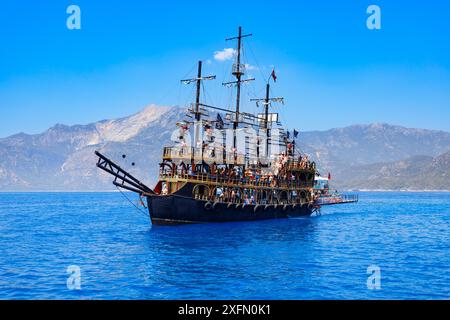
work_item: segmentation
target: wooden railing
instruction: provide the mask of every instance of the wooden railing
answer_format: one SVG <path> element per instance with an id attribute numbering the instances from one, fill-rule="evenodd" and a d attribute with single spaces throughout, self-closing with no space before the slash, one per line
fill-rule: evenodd
<path id="1" fill-rule="evenodd" d="M 290 160 L 286 165 L 286 169 L 289 171 L 302 170 L 314 170 L 316 169 L 316 165 L 315 162 L 305 161 L 294 161 Z"/>
<path id="2" fill-rule="evenodd" d="M 245 156 L 241 154 L 225 153 L 219 150 L 215 150 L 214 156 L 212 151 L 207 149 L 203 150 L 199 148 L 187 147 L 165 147 L 163 153 L 163 160 L 172 160 L 176 159 L 183 160 L 200 162 L 203 161 L 210 163 L 222 164 L 224 163 L 233 164 L 237 164 L 241 165 L 245 164 Z"/>
<path id="3" fill-rule="evenodd" d="M 246 187 L 273 188 L 295 189 L 312 188 L 312 182 L 306 182 L 278 180 L 276 179 L 269 180 L 265 178 L 252 178 L 248 177 L 244 178 L 231 178 L 219 175 L 202 174 L 202 173 L 195 174 L 177 173 L 179 174 L 161 173 L 160 176 L 160 180 L 174 180 L 178 181 L 181 180 L 198 183 L 213 184 L 218 186 L 223 185 Z"/>

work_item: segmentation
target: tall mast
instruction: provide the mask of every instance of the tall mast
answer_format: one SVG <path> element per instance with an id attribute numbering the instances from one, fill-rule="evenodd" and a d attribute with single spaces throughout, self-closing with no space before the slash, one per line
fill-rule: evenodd
<path id="1" fill-rule="evenodd" d="M 284 99 L 280 97 L 272 98 L 270 96 L 270 77 L 266 85 L 266 93 L 265 98 L 261 99 L 252 99 L 249 101 L 255 101 L 258 106 L 260 102 L 263 102 L 264 106 L 264 110 L 263 117 L 259 117 L 260 122 L 262 119 L 263 126 L 262 126 L 266 131 L 266 157 L 270 156 L 269 155 L 269 138 L 270 136 L 269 131 L 271 126 L 269 124 L 269 108 L 272 102 L 280 102 L 284 103 Z"/>
<path id="2" fill-rule="evenodd" d="M 265 107 L 264 128 L 265 126 L 266 134 L 266 157 L 270 156 L 269 155 L 269 136 L 270 138 L 269 129 L 268 119 L 269 117 L 269 113 L 270 93 L 270 86 L 269 82 L 267 82 L 266 87 Z"/>
<path id="3" fill-rule="evenodd" d="M 195 119 L 196 121 L 200 121 L 201 117 L 200 106 L 200 91 L 201 87 L 202 67 L 202 61 L 198 61 L 198 73 L 196 83 L 196 92 L 195 111 Z"/>
<path id="4" fill-rule="evenodd" d="M 203 77 L 202 74 L 202 61 L 198 61 L 198 67 L 197 78 L 187 79 L 181 80 L 182 83 L 186 84 L 190 84 L 194 82 L 196 83 L 196 98 L 195 103 L 192 109 L 194 109 L 189 111 L 194 114 L 195 118 L 196 123 L 197 122 L 201 121 L 201 117 L 202 113 L 200 108 L 201 104 L 200 100 L 201 90 L 201 82 L 204 80 L 213 80 L 217 77 L 215 75 L 211 76 L 207 76 Z M 199 136 L 199 126 L 198 123 L 195 127 L 195 139 L 196 139 L 195 143 L 196 147 L 198 142 Z"/>
<path id="5" fill-rule="evenodd" d="M 236 105 L 236 118 L 234 122 L 233 127 L 235 129 L 237 129 L 238 125 L 239 117 L 240 99 L 241 85 L 241 79 L 243 72 L 241 72 L 240 59 L 241 61 L 241 50 L 242 32 L 242 28 L 243 27 L 239 26 L 238 33 L 238 38 L 237 57 L 236 70 L 233 72 L 236 77 L 237 81 Z"/>
<path id="6" fill-rule="evenodd" d="M 255 79 L 250 79 L 242 80 L 242 76 L 244 73 L 244 69 L 241 63 L 241 59 L 242 39 L 246 37 L 252 36 L 252 34 L 242 35 L 242 28 L 243 27 L 239 26 L 238 31 L 238 36 L 226 39 L 228 41 L 237 39 L 238 40 L 236 56 L 236 62 L 233 66 L 232 74 L 236 77 L 236 81 L 225 83 L 222 84 L 225 85 L 236 84 L 237 91 L 236 96 L 235 118 L 233 124 L 234 133 L 233 144 L 233 148 L 236 148 L 237 143 L 236 142 L 236 134 L 235 130 L 238 128 L 239 124 L 240 103 L 241 87 L 241 83 L 251 81 Z"/>

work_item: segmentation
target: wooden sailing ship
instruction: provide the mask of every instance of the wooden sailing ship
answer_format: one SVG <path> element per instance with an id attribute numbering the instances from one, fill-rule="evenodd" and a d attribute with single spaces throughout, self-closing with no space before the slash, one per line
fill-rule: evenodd
<path id="1" fill-rule="evenodd" d="M 173 146 L 164 147 L 158 182 L 155 188 L 151 189 L 105 156 L 97 151 L 98 161 L 97 166 L 115 177 L 113 184 L 119 187 L 139 194 L 147 199 L 147 205 L 152 222 L 158 224 L 246 221 L 304 216 L 310 215 L 320 207 L 313 189 L 314 181 L 317 171 L 315 163 L 295 149 L 295 142 L 298 132 L 294 131 L 292 136 L 282 128 L 276 113 L 271 113 L 269 109 L 273 103 L 283 102 L 283 99 L 270 97 L 270 77 L 266 85 L 266 94 L 264 98 L 251 100 L 264 107 L 263 113 L 252 114 L 241 111 L 241 85 L 255 79 L 244 79 L 246 66 L 242 62 L 241 50 L 243 39 L 251 35 L 243 35 L 241 26 L 238 35 L 226 40 L 238 40 L 232 74 L 236 80 L 222 84 L 236 87 L 236 101 L 233 109 L 222 108 L 201 103 L 201 87 L 202 81 L 215 79 L 215 76 L 202 76 L 202 62 L 198 62 L 198 72 L 196 78 L 181 80 L 186 84 L 194 83 L 196 87 L 196 100 L 189 108 L 186 120 L 178 123 L 179 141 Z M 259 130 L 255 140 L 249 141 L 249 137 L 238 135 L 248 129 Z M 193 145 L 186 141 L 186 133 L 192 128 L 194 132 L 194 141 Z M 213 132 L 232 134 L 232 138 L 226 141 L 222 134 L 218 138 Z M 207 110 L 217 111 L 217 119 L 211 119 Z M 271 78 L 276 79 L 274 71 Z M 279 134 L 274 136 L 275 129 Z"/>

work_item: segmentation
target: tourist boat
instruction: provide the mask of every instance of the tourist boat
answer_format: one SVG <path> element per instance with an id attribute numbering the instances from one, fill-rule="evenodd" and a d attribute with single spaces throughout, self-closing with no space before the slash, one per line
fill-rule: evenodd
<path id="1" fill-rule="evenodd" d="M 166 146 L 163 151 L 158 182 L 152 190 L 140 181 L 100 152 L 96 151 L 98 158 L 97 167 L 114 176 L 113 185 L 137 193 L 146 200 L 152 224 L 171 224 L 244 221 L 309 216 L 320 208 L 314 189 L 314 179 L 317 173 L 316 164 L 295 149 L 297 131 L 290 132 L 283 129 L 277 114 L 269 110 L 274 103 L 284 102 L 282 98 L 270 97 L 270 81 L 277 81 L 274 69 L 265 86 L 266 97 L 251 100 L 264 108 L 262 113 L 254 114 L 245 112 L 240 109 L 242 84 L 255 79 L 244 78 L 246 67 L 242 60 L 242 40 L 250 35 L 243 35 L 241 26 L 238 35 L 226 40 L 236 40 L 235 62 L 232 67 L 231 73 L 235 80 L 223 84 L 236 88 L 235 104 L 231 109 L 203 104 L 201 96 L 202 81 L 215 80 L 216 76 L 203 76 L 202 71 L 202 62 L 198 62 L 198 71 L 195 78 L 182 80 L 184 84 L 196 84 L 196 98 L 189 108 L 185 119 L 176 124 L 178 138 L 174 146 Z M 193 132 L 194 140 L 192 144 L 187 137 Z M 211 111 L 216 113 L 214 118 L 209 115 Z"/>

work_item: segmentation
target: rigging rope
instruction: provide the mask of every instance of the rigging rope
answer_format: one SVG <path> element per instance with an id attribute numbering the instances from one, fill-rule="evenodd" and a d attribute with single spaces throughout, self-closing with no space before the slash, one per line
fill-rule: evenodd
<path id="1" fill-rule="evenodd" d="M 265 76 L 263 72 L 263 69 L 265 69 L 265 67 L 263 67 L 260 65 L 252 48 L 251 43 L 248 43 L 248 46 L 250 53 L 255 61 L 255 63 L 258 69 L 259 72 L 260 70 L 261 77 L 264 81 L 265 82 L 267 78 Z"/>
<path id="2" fill-rule="evenodd" d="M 120 193 L 121 193 L 124 198 L 128 200 L 128 202 L 129 202 L 141 213 L 147 217 L 148 217 L 150 216 L 134 204 L 135 203 L 131 201 L 117 185 L 116 187 Z"/>

